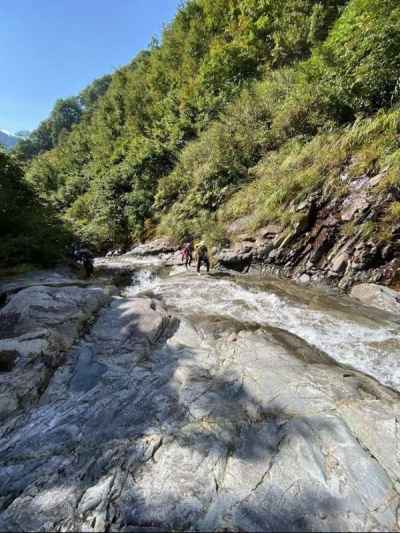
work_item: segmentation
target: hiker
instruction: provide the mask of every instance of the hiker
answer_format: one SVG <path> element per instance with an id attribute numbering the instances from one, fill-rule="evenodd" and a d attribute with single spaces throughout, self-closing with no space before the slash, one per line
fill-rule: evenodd
<path id="1" fill-rule="evenodd" d="M 94 270 L 93 255 L 88 249 L 84 248 L 85 249 L 78 249 L 74 251 L 74 257 L 76 261 L 82 264 L 85 270 L 86 276 L 88 278 L 93 274 Z"/>
<path id="2" fill-rule="evenodd" d="M 191 265 L 193 258 L 193 246 L 192 242 L 187 242 L 184 246 L 181 252 L 182 256 L 182 264 L 185 263 L 186 270 Z"/>
<path id="3" fill-rule="evenodd" d="M 244 273 L 249 273 L 249 271 L 251 267 L 253 260 L 253 253 L 251 252 L 246 259 L 244 266 Z"/>
<path id="4" fill-rule="evenodd" d="M 207 272 L 209 272 L 210 266 L 207 247 L 204 242 L 205 241 L 202 241 L 196 245 L 195 250 L 196 248 L 197 268 L 197 272 L 200 273 L 200 268 L 203 262 L 206 266 L 207 270 Z"/>

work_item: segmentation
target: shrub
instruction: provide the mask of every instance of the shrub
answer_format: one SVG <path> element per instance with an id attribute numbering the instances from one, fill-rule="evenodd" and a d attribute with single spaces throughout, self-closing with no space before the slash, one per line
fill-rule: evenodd
<path id="1" fill-rule="evenodd" d="M 381 107 L 387 107 L 399 100 L 400 58 L 400 7 L 397 0 L 352 0 L 336 23 L 327 41 L 323 46 L 321 51 L 325 60 L 327 68 L 326 78 L 333 87 L 337 97 L 355 111 L 365 111 L 369 113 L 377 110 Z"/>

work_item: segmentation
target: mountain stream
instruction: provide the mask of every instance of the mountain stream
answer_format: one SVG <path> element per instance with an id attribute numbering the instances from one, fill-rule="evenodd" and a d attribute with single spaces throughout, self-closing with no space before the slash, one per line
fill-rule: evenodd
<path id="1" fill-rule="evenodd" d="M 7 419 L 0 428 L 0 531 L 163 531 L 167 530 L 292 531 L 393 531 L 399 529 L 400 482 L 399 443 L 400 341 L 398 317 L 367 307 L 347 297 L 277 279 L 224 274 L 199 275 L 176 266 L 169 269 L 142 261 L 131 275 L 128 285 L 112 297 L 66 353 L 64 363 L 58 366 L 38 400 Z M 110 259 L 109 270 L 119 265 Z"/>

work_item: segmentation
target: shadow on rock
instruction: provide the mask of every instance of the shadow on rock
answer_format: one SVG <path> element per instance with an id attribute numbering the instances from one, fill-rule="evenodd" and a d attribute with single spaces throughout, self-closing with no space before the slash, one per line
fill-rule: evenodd
<path id="1" fill-rule="evenodd" d="M 115 298 L 110 307 L 103 310 L 89 335 L 71 352 L 68 364 L 57 371 L 39 407 L 9 423 L 0 440 L 0 529 L 6 531 L 60 530 L 111 531 L 204 530 L 292 531 L 313 530 L 365 530 L 377 526 L 389 530 L 394 527 L 399 497 L 386 471 L 360 444 L 347 425 L 336 413 L 335 397 L 325 410 L 313 410 L 313 398 L 308 399 L 310 413 L 296 415 L 293 410 L 268 398 L 275 396 L 274 386 L 284 393 L 284 382 L 273 382 L 283 367 L 305 381 L 314 362 L 289 355 L 294 340 L 274 330 L 269 337 L 264 331 L 233 327 L 208 317 L 205 321 L 171 317 L 157 298 Z M 340 399 L 355 393 L 349 387 L 340 391 Z M 248 384 L 249 372 L 254 382 L 254 394 Z M 334 372 L 320 360 L 324 372 Z"/>

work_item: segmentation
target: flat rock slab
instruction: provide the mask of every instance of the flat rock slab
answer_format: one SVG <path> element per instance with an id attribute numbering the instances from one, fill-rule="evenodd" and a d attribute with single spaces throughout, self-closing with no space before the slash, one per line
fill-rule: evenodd
<path id="1" fill-rule="evenodd" d="M 5 297 L 30 287 L 41 286 L 57 287 L 70 286 L 81 286 L 83 287 L 87 285 L 86 281 L 77 279 L 76 277 L 72 276 L 70 272 L 64 272 L 39 271 L 19 276 L 15 276 L 9 279 L 5 279 L 0 282 L 0 300 Z"/>

